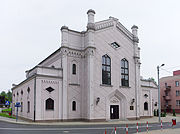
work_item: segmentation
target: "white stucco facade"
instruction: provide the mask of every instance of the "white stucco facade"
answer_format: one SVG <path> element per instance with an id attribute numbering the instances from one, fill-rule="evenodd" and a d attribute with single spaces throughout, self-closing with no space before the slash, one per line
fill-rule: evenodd
<path id="1" fill-rule="evenodd" d="M 12 88 L 13 96 L 13 105 L 17 102 L 22 102 L 22 109 L 19 110 L 19 116 L 32 120 L 38 121 L 45 120 L 63 120 L 76 119 L 99 120 L 109 120 L 113 118 L 122 120 L 129 119 L 136 119 L 142 116 L 153 116 L 153 111 L 157 107 L 153 105 L 157 100 L 157 85 L 149 80 L 141 80 L 140 75 L 140 49 L 138 46 L 137 26 L 132 26 L 132 33 L 127 30 L 116 18 L 110 17 L 109 19 L 98 22 L 94 22 L 95 11 L 90 9 L 87 13 L 88 15 L 88 19 L 87 30 L 80 32 L 72 30 L 65 26 L 61 27 L 61 47 L 36 66 L 30 70 L 26 71 L 26 75 L 27 79 Z M 103 84 L 102 79 L 102 57 L 105 55 L 110 58 L 110 84 Z M 128 86 L 122 86 L 121 77 L 122 77 L 121 66 L 121 60 L 125 58 L 128 62 Z M 53 100 L 53 109 L 47 109 L 46 99 Z M 144 103 L 148 102 L 148 109 L 144 110 Z M 113 41 L 118 44 L 117 48 L 112 45 Z M 118 111 L 118 114 L 114 115 L 113 109 Z M 15 114 L 16 109 L 13 107 L 13 114 Z M 73 102 L 75 102 L 75 109 L 73 109 Z M 74 75 L 73 68 L 75 64 L 75 73 Z M 46 89 L 51 87 L 52 91 Z M 144 97 L 145 93 L 149 96 Z"/>

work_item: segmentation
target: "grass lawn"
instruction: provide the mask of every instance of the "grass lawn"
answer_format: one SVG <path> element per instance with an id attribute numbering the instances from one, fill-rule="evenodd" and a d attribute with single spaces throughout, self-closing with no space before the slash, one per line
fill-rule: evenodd
<path id="1" fill-rule="evenodd" d="M 8 113 L 0 113 L 0 116 L 3 116 L 4 117 L 16 119 L 15 117 L 11 116 L 10 117 Z"/>
<path id="2" fill-rule="evenodd" d="M 7 109 L 4 109 L 1 111 L 6 112 L 11 112 L 11 108 Z"/>

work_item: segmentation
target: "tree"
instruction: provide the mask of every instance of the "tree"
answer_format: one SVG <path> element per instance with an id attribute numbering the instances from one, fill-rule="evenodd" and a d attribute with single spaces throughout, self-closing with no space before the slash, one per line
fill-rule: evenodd
<path id="1" fill-rule="evenodd" d="M 149 78 L 149 80 L 152 80 L 156 85 L 157 83 L 153 77 Z"/>
<path id="2" fill-rule="evenodd" d="M 5 91 L 2 91 L 0 95 L 2 96 L 6 96 L 4 97 L 7 98 L 7 95 Z"/>
<path id="3" fill-rule="evenodd" d="M 9 90 L 8 89 L 7 95 L 8 101 L 12 102 L 12 92 Z"/>
<path id="4" fill-rule="evenodd" d="M 7 93 L 4 91 L 1 92 L 0 96 L 5 96 L 5 100 L 9 100 L 8 101 L 12 102 L 12 93 L 9 89 Z"/>

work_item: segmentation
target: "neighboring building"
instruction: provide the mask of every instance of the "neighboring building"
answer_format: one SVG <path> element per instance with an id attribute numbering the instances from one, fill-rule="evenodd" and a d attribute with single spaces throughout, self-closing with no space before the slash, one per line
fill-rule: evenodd
<path id="1" fill-rule="evenodd" d="M 161 109 L 164 110 L 166 109 L 167 112 L 172 112 L 172 111 L 174 108 L 176 112 L 180 113 L 180 84 L 179 86 L 180 78 L 180 70 L 173 72 L 173 76 L 164 77 L 160 79 L 160 83 L 161 99 Z"/>
<path id="2" fill-rule="evenodd" d="M 140 80 L 140 49 L 138 46 L 137 26 L 132 26 L 132 33 L 127 30 L 116 18 L 110 17 L 106 20 L 94 22 L 95 11 L 90 9 L 87 13 L 88 15 L 88 19 L 87 30 L 80 32 L 72 30 L 65 26 L 61 28 L 62 40 L 60 48 L 41 62 L 36 66 L 30 70 L 26 71 L 26 80 L 12 88 L 13 99 L 13 104 L 20 101 L 22 106 L 19 112 L 20 116 L 34 121 L 49 120 L 65 120 L 74 119 L 97 120 L 103 120 L 118 119 L 122 120 L 129 119 L 137 119 L 143 116 L 153 116 L 153 110 L 157 109 L 155 105 L 157 101 L 157 85 L 150 80 Z M 13 114 L 15 114 L 15 109 L 13 106 Z"/>

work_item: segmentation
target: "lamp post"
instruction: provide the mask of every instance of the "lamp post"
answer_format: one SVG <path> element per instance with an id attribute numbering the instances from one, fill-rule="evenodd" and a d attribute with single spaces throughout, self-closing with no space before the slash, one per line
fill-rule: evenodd
<path id="1" fill-rule="evenodd" d="M 158 113 L 159 117 L 159 122 L 161 122 L 161 108 L 160 95 L 160 88 L 159 75 L 159 68 L 165 65 L 165 64 L 160 65 L 162 66 L 157 66 L 157 70 L 158 78 L 158 109 L 159 115 Z"/>

